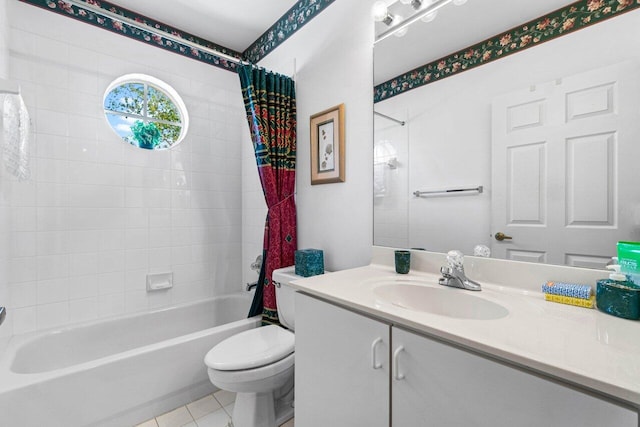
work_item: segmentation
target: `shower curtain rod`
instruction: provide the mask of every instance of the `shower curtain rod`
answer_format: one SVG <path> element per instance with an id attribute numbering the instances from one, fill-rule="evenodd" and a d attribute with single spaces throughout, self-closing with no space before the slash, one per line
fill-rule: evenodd
<path id="1" fill-rule="evenodd" d="M 374 114 L 380 116 L 397 123 L 402 126 L 404 126 L 406 122 L 404 121 L 399 120 L 384 114 L 374 111 Z"/>
<path id="2" fill-rule="evenodd" d="M 192 42 L 178 37 L 172 34 L 152 27 L 123 16 L 79 0 L 66 0 L 66 2 L 76 6 L 93 12 L 100 15 L 125 23 L 130 26 L 154 34 L 159 35 L 174 42 L 185 45 L 189 47 L 197 49 L 239 65 L 250 65 L 250 63 L 233 56 L 218 51 Z"/>

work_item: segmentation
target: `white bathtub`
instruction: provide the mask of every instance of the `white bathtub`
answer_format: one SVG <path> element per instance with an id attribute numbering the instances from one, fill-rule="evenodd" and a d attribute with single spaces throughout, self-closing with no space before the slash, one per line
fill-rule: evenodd
<path id="1" fill-rule="evenodd" d="M 222 340 L 238 332 L 256 327 L 260 322 L 259 317 L 244 319 L 251 303 L 248 295 L 231 295 L 149 313 L 133 315 L 56 330 L 13 337 L 0 358 L 0 425 L 15 427 L 51 427 L 110 426 L 119 427 L 132 425 L 189 402 L 215 390 L 209 381 L 203 359 L 208 350 Z"/>

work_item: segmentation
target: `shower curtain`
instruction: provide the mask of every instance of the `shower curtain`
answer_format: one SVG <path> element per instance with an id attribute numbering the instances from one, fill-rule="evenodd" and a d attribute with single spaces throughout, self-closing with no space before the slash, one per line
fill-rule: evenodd
<path id="1" fill-rule="evenodd" d="M 265 224 L 263 250 L 263 261 L 258 283 L 249 316 L 262 314 L 262 324 L 279 324 L 275 293 L 275 288 L 272 283 L 272 273 L 276 269 L 294 264 L 294 254 L 297 246 L 296 227 L 296 210 L 294 198 L 296 149 L 296 107 L 294 81 L 290 78 L 249 65 L 238 67 L 245 107 L 259 174 L 268 210 Z"/>

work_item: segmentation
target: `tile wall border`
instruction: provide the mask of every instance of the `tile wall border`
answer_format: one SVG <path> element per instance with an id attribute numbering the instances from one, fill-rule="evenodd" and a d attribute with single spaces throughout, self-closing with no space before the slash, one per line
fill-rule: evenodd
<path id="1" fill-rule="evenodd" d="M 246 60 L 253 63 L 257 63 L 275 49 L 279 46 L 297 31 L 331 5 L 336 0 L 300 0 L 262 35 L 243 52 L 243 55 Z"/>

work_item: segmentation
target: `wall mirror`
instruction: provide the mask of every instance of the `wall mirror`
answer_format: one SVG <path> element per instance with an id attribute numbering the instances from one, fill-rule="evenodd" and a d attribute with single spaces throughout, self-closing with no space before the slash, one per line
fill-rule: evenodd
<path id="1" fill-rule="evenodd" d="M 374 107 L 374 245 L 415 248 L 444 252 L 456 248 L 471 256 L 477 244 L 490 247 L 491 257 L 601 269 L 616 253 L 617 240 L 640 240 L 640 129 L 640 8 L 628 1 L 611 0 L 515 2 L 508 0 L 435 1 L 444 4 L 432 15 L 411 24 L 403 37 L 391 36 L 376 42 L 374 49 L 374 77 L 376 100 Z M 423 7 L 425 2 L 388 0 L 385 4 L 396 23 Z M 388 24 L 376 22 L 377 36 L 388 30 Z"/>

